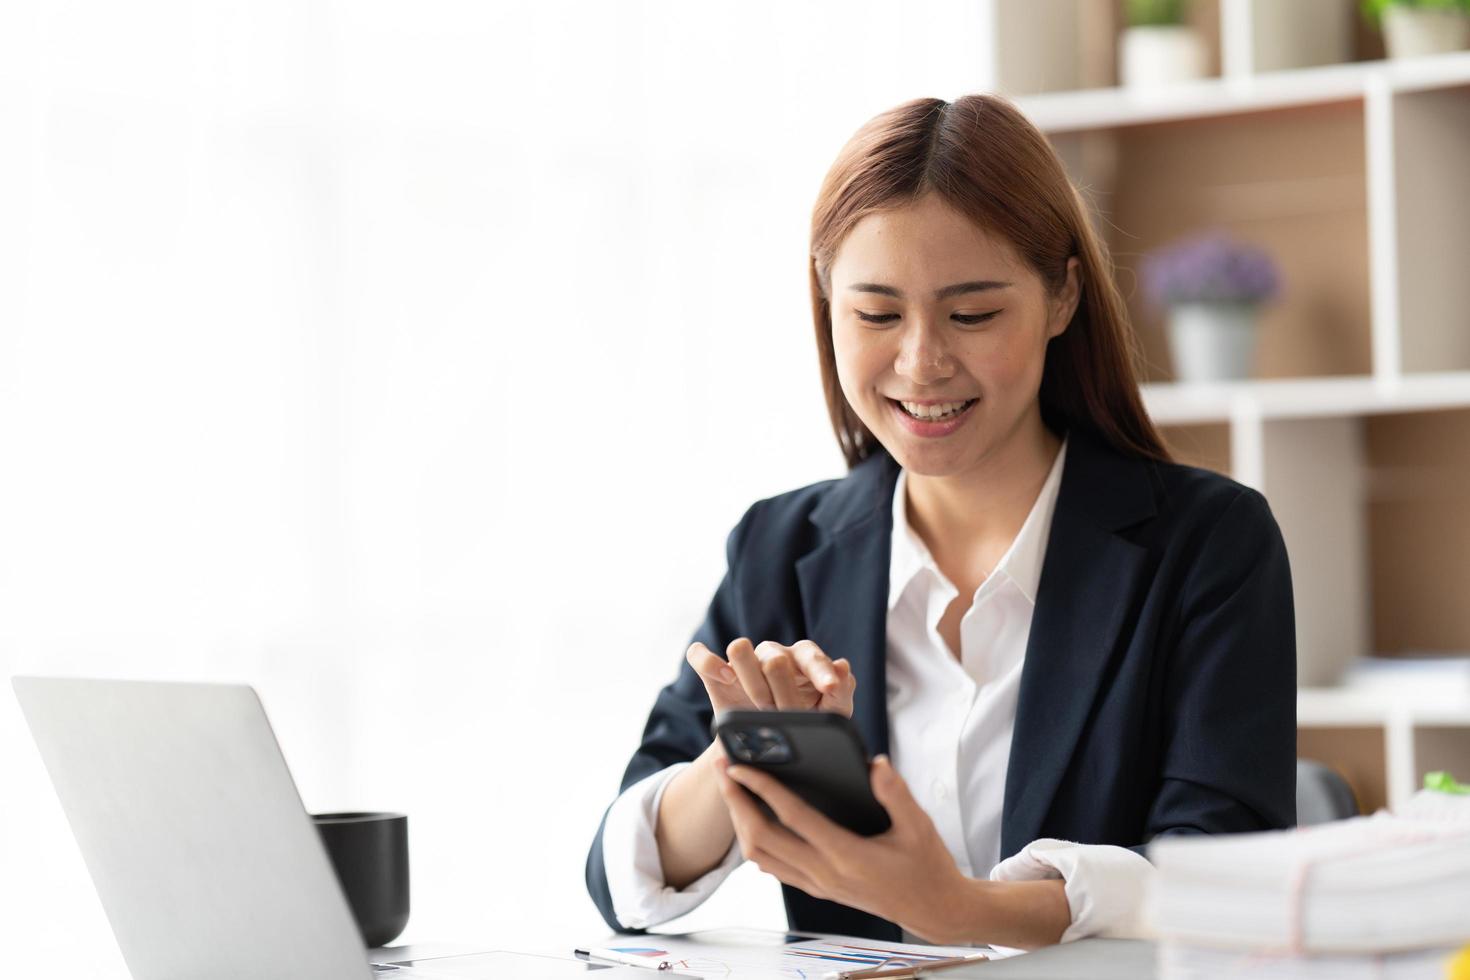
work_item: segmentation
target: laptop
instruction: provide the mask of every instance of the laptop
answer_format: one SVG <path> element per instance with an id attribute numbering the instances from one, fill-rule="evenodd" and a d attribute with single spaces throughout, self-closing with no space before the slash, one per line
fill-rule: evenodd
<path id="1" fill-rule="evenodd" d="M 504 951 L 372 964 L 330 862 L 301 800 L 255 690 L 239 685 L 17 677 L 12 684 L 134 980 L 297 976 L 323 980 L 370 980 L 375 977 L 497 977 L 564 978 L 597 972 L 600 980 L 647 976 L 632 968 Z"/>

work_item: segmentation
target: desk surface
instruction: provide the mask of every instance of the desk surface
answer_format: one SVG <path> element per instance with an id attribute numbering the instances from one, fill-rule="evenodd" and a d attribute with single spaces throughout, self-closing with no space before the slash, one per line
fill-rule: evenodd
<path id="1" fill-rule="evenodd" d="M 993 980 L 997 978 L 1023 978 L 1027 980 L 1151 980 L 1156 976 L 1155 943 L 1138 940 L 1085 939 L 1045 948 L 1036 951 L 946 972 L 943 976 L 960 980 Z M 372 950 L 369 957 L 375 963 L 429 956 L 440 956 L 477 952 L 481 949 L 443 943 Z M 535 950 L 537 954 L 546 955 L 546 950 Z"/>
<path id="2" fill-rule="evenodd" d="M 1139 940 L 1097 939 L 1093 938 L 1043 948 L 1033 952 L 950 971 L 946 975 L 957 979 L 1026 978 L 1030 980 L 1150 980 L 1156 976 L 1156 943 Z"/>

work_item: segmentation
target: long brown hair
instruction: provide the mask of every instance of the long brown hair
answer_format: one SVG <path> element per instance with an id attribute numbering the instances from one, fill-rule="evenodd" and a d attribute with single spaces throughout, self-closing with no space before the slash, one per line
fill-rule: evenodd
<path id="1" fill-rule="evenodd" d="M 902 206 L 932 190 L 986 231 L 1002 236 L 1041 278 L 1052 296 L 1064 285 L 1068 258 L 1076 255 L 1080 264 L 1081 298 L 1068 328 L 1048 343 L 1039 395 L 1043 420 L 1055 430 L 1083 428 L 1126 455 L 1162 461 L 1171 458 L 1142 405 L 1135 366 L 1140 355 L 1106 249 L 1086 219 L 1086 209 L 1047 139 L 1009 102 L 990 95 L 967 95 L 950 104 L 938 99 L 915 99 L 880 114 L 864 125 L 845 145 L 824 180 L 812 215 L 810 285 L 823 386 L 833 429 L 850 468 L 881 446 L 849 405 L 839 386 L 832 334 L 830 268 L 838 246 L 855 225 L 866 214 Z"/>

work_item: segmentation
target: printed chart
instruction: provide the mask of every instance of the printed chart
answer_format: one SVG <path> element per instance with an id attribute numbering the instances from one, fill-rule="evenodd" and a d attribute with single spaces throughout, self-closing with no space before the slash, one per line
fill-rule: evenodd
<path id="1" fill-rule="evenodd" d="M 822 980 L 846 972 L 916 965 L 980 953 L 981 949 L 938 947 L 752 930 L 732 929 L 677 935 L 648 935 L 613 943 L 590 951 L 593 956 L 665 970 L 671 974 L 733 980 L 752 978 L 781 978 L 785 980 Z"/>

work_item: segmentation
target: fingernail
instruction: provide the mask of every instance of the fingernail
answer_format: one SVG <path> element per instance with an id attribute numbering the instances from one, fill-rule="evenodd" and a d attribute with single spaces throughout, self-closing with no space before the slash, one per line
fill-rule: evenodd
<path id="1" fill-rule="evenodd" d="M 739 767 L 726 768 L 726 774 L 735 781 L 743 783 L 744 779 L 744 770 Z"/>
<path id="2" fill-rule="evenodd" d="M 836 679 L 835 674 L 828 670 L 824 670 L 821 675 L 821 682 L 825 684 L 830 685 L 834 683 Z"/>

